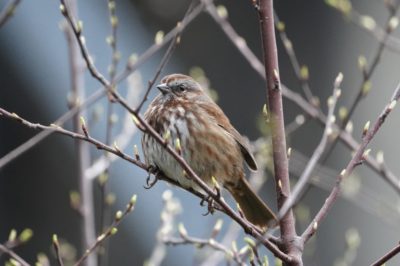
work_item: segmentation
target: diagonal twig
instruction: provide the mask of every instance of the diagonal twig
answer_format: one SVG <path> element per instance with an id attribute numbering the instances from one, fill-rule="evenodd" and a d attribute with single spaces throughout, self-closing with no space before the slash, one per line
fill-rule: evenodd
<path id="1" fill-rule="evenodd" d="M 398 10 L 400 5 L 400 1 L 397 1 L 393 8 L 388 8 L 389 14 L 385 24 L 385 33 L 381 41 L 380 41 L 377 49 L 369 67 L 365 66 L 364 63 L 361 63 L 361 68 L 363 77 L 356 96 L 350 105 L 349 111 L 345 117 L 340 125 L 341 132 L 346 126 L 350 120 L 356 109 L 361 101 L 369 92 L 371 84 L 370 85 L 370 80 L 376 70 L 386 46 L 387 41 L 389 37 L 394 30 L 391 24 L 391 20 L 396 14 Z M 336 137 L 328 149 L 322 161 L 326 161 L 332 152 L 338 142 L 338 138 Z"/>
<path id="2" fill-rule="evenodd" d="M 10 0 L 8 4 L 0 11 L 0 28 L 5 25 L 5 24 L 13 15 L 18 5 L 21 1 L 22 0 Z"/>
<path id="3" fill-rule="evenodd" d="M 395 256 L 400 253 L 400 242 L 398 245 L 391 250 L 386 254 L 379 259 L 370 265 L 373 266 L 379 266 L 383 265 Z"/>
<path id="4" fill-rule="evenodd" d="M 340 72 L 336 79 L 334 84 L 334 88 L 332 96 L 328 98 L 328 105 L 329 109 L 327 117 L 327 121 L 323 135 L 318 145 L 313 154 L 309 160 L 306 167 L 303 172 L 295 186 L 292 190 L 292 194 L 291 195 L 279 211 L 278 218 L 282 217 L 286 214 L 289 209 L 291 209 L 296 202 L 299 198 L 304 188 L 308 183 L 312 173 L 321 157 L 326 146 L 329 138 L 333 132 L 332 125 L 335 120 L 334 112 L 337 101 L 341 93 L 340 86 L 344 76 Z"/>
<path id="5" fill-rule="evenodd" d="M 303 233 L 301 237 L 303 243 L 307 242 L 314 234 L 322 221 L 326 216 L 329 210 L 335 202 L 341 190 L 341 184 L 344 178 L 348 177 L 358 165 L 359 165 L 365 160 L 365 156 L 369 153 L 366 148 L 375 135 L 379 130 L 385 121 L 388 116 L 395 106 L 400 97 L 400 82 L 395 90 L 392 97 L 387 105 L 379 116 L 377 120 L 371 129 L 369 129 L 369 121 L 364 128 L 363 133 L 363 139 L 361 144 L 348 164 L 337 177 L 336 183 L 331 192 L 325 201 L 325 202 L 312 221 L 305 231 Z"/>
<path id="6" fill-rule="evenodd" d="M 1 251 L 7 254 L 12 258 L 22 265 L 23 266 L 29 266 L 31 265 L 27 262 L 13 251 L 7 247 L 2 244 L 0 244 L 0 251 Z"/>

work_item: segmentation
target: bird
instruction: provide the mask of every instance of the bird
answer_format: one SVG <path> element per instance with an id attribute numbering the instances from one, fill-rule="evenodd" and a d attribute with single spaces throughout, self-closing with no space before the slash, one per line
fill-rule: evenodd
<path id="1" fill-rule="evenodd" d="M 246 179 L 244 167 L 245 162 L 252 171 L 257 171 L 257 163 L 250 151 L 248 142 L 232 125 L 222 110 L 207 94 L 200 84 L 191 77 L 183 74 L 170 74 L 163 78 L 157 88 L 160 92 L 149 105 L 144 114 L 144 118 L 149 125 L 173 147 L 179 139 L 181 155 L 198 176 L 208 185 L 213 186 L 213 178 L 229 192 L 237 203 L 248 221 L 262 229 L 266 229 L 270 225 L 276 223 L 276 215 L 254 191 Z M 164 147 L 149 134 L 145 132 L 142 136 L 142 145 L 145 161 L 148 166 L 152 167 L 177 182 L 180 186 L 202 192 L 200 188 L 194 180 L 188 178 L 180 165 Z"/>

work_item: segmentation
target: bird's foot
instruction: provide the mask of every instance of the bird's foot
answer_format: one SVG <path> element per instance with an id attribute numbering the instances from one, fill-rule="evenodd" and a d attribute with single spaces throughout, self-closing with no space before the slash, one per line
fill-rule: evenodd
<path id="1" fill-rule="evenodd" d="M 161 171 L 158 167 L 154 166 L 149 166 L 148 171 L 148 175 L 146 179 L 146 185 L 142 186 L 146 189 L 149 189 L 153 187 L 158 181 L 159 180 L 158 176 Z M 152 173 L 154 176 L 154 178 L 152 180 L 151 175 Z"/>
<path id="2" fill-rule="evenodd" d="M 204 206 L 205 202 L 207 202 L 207 212 L 202 215 L 204 216 L 208 216 L 206 215 L 213 214 L 215 211 L 214 202 L 215 202 L 213 198 L 210 196 L 207 197 L 202 199 L 200 203 L 201 206 Z"/>

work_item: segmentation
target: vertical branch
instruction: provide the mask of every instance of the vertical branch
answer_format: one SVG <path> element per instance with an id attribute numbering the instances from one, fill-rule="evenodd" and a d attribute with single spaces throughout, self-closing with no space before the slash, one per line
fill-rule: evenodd
<path id="1" fill-rule="evenodd" d="M 117 34 L 118 18 L 116 14 L 116 2 L 113 0 L 108 0 L 109 21 L 111 28 L 111 35 L 106 39 L 111 49 L 111 62 L 108 69 L 110 81 L 113 90 L 117 90 L 117 85 L 115 81 L 120 54 L 117 48 Z M 100 195 L 100 224 L 99 228 L 100 234 L 104 230 L 104 226 L 110 218 L 110 206 L 106 202 L 106 198 L 109 191 L 108 186 L 109 168 L 107 167 L 102 174 L 103 178 L 99 177 Z M 109 145 L 113 136 L 113 126 L 115 122 L 113 118 L 114 110 L 114 101 L 112 95 L 108 94 L 107 110 L 106 119 L 106 134 L 105 143 Z M 102 254 L 99 254 L 100 265 L 107 265 L 108 255 L 108 242 L 106 242 Z M 106 160 L 110 162 L 109 154 L 105 151 L 104 155 Z"/>
<path id="2" fill-rule="evenodd" d="M 287 200 L 280 210 L 278 217 L 282 217 L 289 209 L 293 207 L 296 202 L 301 198 L 301 194 L 304 193 L 304 189 L 309 182 L 312 172 L 315 168 L 325 149 L 329 139 L 333 132 L 332 126 L 335 121 L 335 117 L 334 112 L 337 101 L 341 94 L 340 86 L 344 77 L 340 72 L 336 79 L 334 84 L 334 88 L 332 96 L 328 98 L 328 110 L 327 120 L 323 135 L 321 139 L 319 144 L 314 151 L 298 181 L 294 187 L 292 191 L 291 197 Z"/>
<path id="3" fill-rule="evenodd" d="M 81 196 L 82 230 L 82 249 L 86 250 L 90 243 L 94 242 L 96 238 L 95 227 L 95 220 L 93 196 L 93 185 L 92 181 L 86 178 L 84 174 L 86 169 L 90 166 L 90 161 L 89 144 L 80 140 L 75 140 L 76 149 L 76 153 L 78 165 L 78 173 L 79 191 Z M 71 79 L 71 91 L 70 106 L 72 107 L 79 106 L 80 102 L 85 102 L 84 79 L 84 74 L 83 70 L 85 65 L 80 53 L 80 49 L 74 37 L 74 34 L 71 28 L 67 29 Z M 85 117 L 85 111 L 81 109 L 73 116 L 73 122 L 74 132 L 78 132 L 81 127 L 80 116 Z M 76 0 L 69 0 L 67 5 L 76 18 L 77 12 L 77 7 Z M 95 256 L 91 255 L 87 261 L 87 265 L 92 266 L 97 264 Z"/>
<path id="4" fill-rule="evenodd" d="M 275 33 L 274 25 L 273 0 L 260 0 L 259 13 L 263 51 L 267 84 L 268 106 L 269 108 L 272 137 L 273 155 L 278 207 L 280 209 L 290 195 L 290 189 L 286 143 L 284 124 L 284 120 L 281 89 L 280 84 L 279 71 Z M 286 265 L 302 265 L 301 255 L 303 249 L 295 243 L 299 243 L 295 228 L 295 223 L 293 213 L 290 209 L 287 214 L 280 219 L 280 226 L 282 241 L 284 252 L 291 256 L 293 260 Z"/>

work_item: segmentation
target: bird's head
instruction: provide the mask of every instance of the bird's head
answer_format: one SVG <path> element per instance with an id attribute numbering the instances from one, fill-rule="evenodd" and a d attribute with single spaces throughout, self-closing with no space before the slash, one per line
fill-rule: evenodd
<path id="1" fill-rule="evenodd" d="M 189 99 L 187 100 L 193 99 L 198 96 L 203 94 L 203 91 L 199 83 L 198 83 L 192 78 L 188 76 L 181 74 L 172 74 L 163 78 L 157 88 L 161 93 L 160 97 L 167 99 Z"/>

